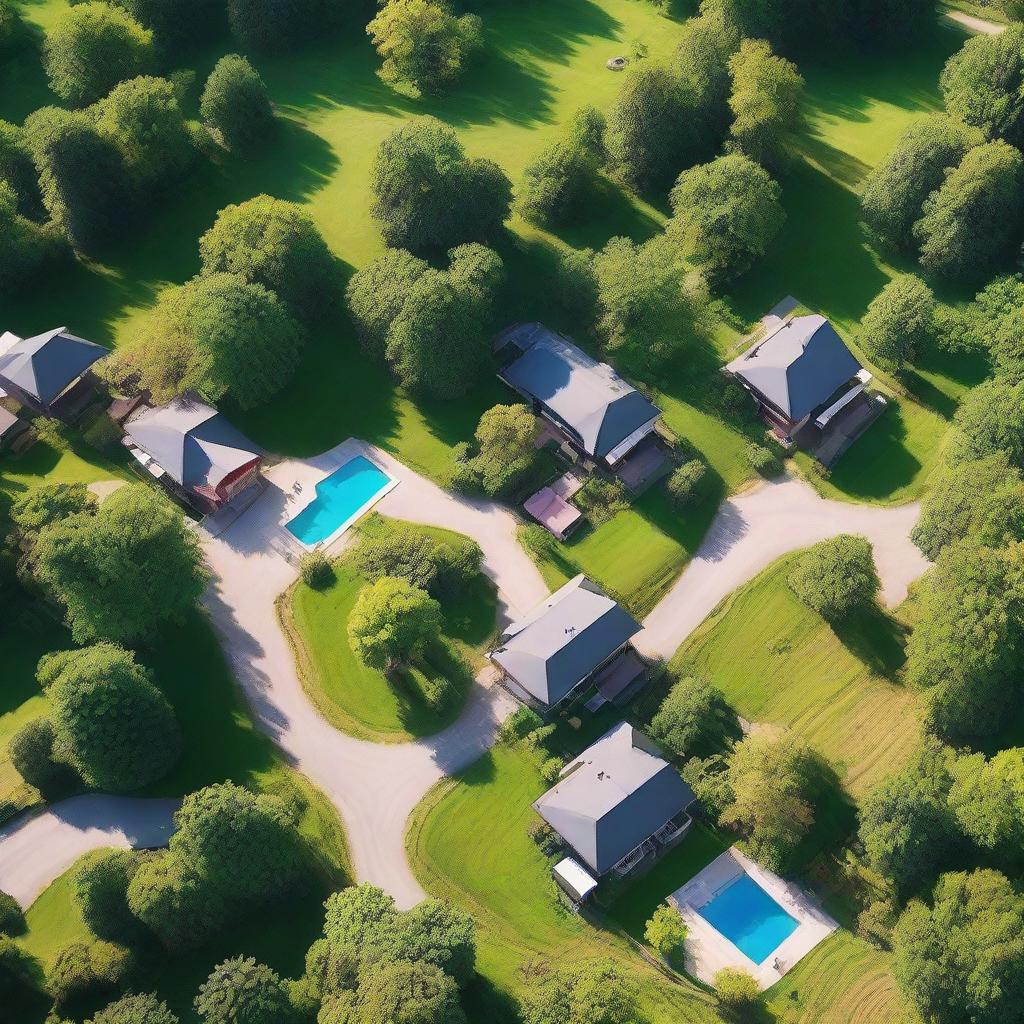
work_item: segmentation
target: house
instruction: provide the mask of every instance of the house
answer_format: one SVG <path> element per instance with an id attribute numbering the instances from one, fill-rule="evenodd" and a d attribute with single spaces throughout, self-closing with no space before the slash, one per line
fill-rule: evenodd
<path id="1" fill-rule="evenodd" d="M 811 451 L 826 467 L 832 464 L 884 409 L 884 400 L 865 391 L 872 375 L 861 366 L 826 318 L 816 314 L 766 318 L 764 334 L 745 352 L 723 368 L 753 395 L 761 415 L 783 443 L 795 443 Z"/>
<path id="2" fill-rule="evenodd" d="M 535 811 L 560 835 L 597 879 L 611 872 L 622 876 L 655 858 L 661 850 L 681 840 L 693 822 L 685 810 L 696 800 L 692 791 L 650 738 L 625 721 L 614 727 L 564 768 L 557 783 L 533 804 Z"/>
<path id="3" fill-rule="evenodd" d="M 6 409 L 0 406 L 0 452 L 9 451 L 17 453 L 30 447 L 34 439 L 34 433 L 29 423 Z"/>
<path id="4" fill-rule="evenodd" d="M 669 464 L 656 428 L 662 412 L 608 365 L 594 360 L 569 340 L 538 323 L 517 324 L 503 331 L 495 341 L 495 352 L 513 358 L 497 375 L 530 403 L 534 411 L 553 425 L 566 444 L 584 461 L 616 473 L 628 486 L 636 488 L 654 478 Z"/>
<path id="5" fill-rule="evenodd" d="M 108 354 L 103 347 L 70 334 L 64 326 L 28 339 L 22 339 L 9 331 L 0 336 L 0 390 L 30 409 L 42 415 L 70 422 L 79 416 L 95 395 L 95 381 L 89 370 L 96 362 Z"/>
<path id="6" fill-rule="evenodd" d="M 642 680 L 646 667 L 631 645 L 629 640 L 642 628 L 629 613 L 591 581 L 580 574 L 550 596 L 524 618 L 509 625 L 500 637 L 500 645 L 488 655 L 502 672 L 505 685 L 519 698 L 544 710 L 550 710 L 592 685 L 605 692 L 607 700 L 626 700 Z"/>
<path id="7" fill-rule="evenodd" d="M 262 451 L 216 410 L 193 394 L 186 394 L 163 406 L 143 408 L 126 422 L 123 442 L 138 462 L 173 494 L 203 515 L 215 513 L 259 480 L 263 457 Z"/>

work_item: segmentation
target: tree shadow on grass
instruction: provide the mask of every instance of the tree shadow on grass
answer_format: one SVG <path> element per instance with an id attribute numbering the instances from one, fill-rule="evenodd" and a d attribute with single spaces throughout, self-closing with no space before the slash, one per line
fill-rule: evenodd
<path id="1" fill-rule="evenodd" d="M 790 865 L 791 871 L 804 871 L 817 856 L 826 851 L 839 849 L 855 831 L 857 822 L 857 808 L 855 803 L 844 789 L 835 767 L 814 750 L 809 779 L 809 793 L 811 804 L 815 811 L 815 821 L 794 853 Z"/>
<path id="2" fill-rule="evenodd" d="M 625 236 L 636 242 L 643 242 L 662 231 L 662 224 L 650 210 L 646 209 L 619 185 L 603 175 L 581 202 L 579 211 L 564 224 L 552 229 L 553 233 L 574 248 L 601 249 L 612 237 Z"/>
<path id="3" fill-rule="evenodd" d="M 497 776 L 497 768 L 494 757 L 493 749 L 489 749 L 468 767 L 458 773 L 457 777 L 460 783 L 470 787 L 490 784 Z"/>
<path id="4" fill-rule="evenodd" d="M 520 1018 L 517 1004 L 509 994 L 497 988 L 492 980 L 480 974 L 475 974 L 462 991 L 461 996 L 462 1005 L 469 1020 L 494 1024 L 519 1024 Z"/>
<path id="5" fill-rule="evenodd" d="M 50 91 L 49 84 L 42 62 L 43 32 L 39 27 L 23 18 L 17 26 L 15 36 L 0 61 L 0 118 L 20 125 L 28 115 L 41 107 L 58 103 L 57 97 Z"/>
<path id="6" fill-rule="evenodd" d="M 898 674 L 906 659 L 905 650 L 908 630 L 877 605 L 873 605 L 869 608 L 851 613 L 844 621 L 833 626 L 834 633 L 855 658 L 864 663 L 873 674 L 884 677 L 892 682 L 898 682 Z"/>

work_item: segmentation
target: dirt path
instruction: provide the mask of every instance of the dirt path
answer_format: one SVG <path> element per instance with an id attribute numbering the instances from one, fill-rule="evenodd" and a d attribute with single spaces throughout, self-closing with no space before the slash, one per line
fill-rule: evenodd
<path id="1" fill-rule="evenodd" d="M 949 10 L 944 13 L 945 18 L 963 27 L 972 33 L 994 35 L 1002 33 L 1008 26 L 955 10 Z"/>

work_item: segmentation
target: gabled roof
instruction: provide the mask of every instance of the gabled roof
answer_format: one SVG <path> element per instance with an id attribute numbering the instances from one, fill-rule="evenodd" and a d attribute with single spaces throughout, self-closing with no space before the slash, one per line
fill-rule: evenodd
<path id="1" fill-rule="evenodd" d="M 775 328 L 768 337 L 728 364 L 726 369 L 745 381 L 793 421 L 799 421 L 824 402 L 861 370 L 861 366 L 828 321 L 820 315 L 807 315 L 794 318 Z"/>
<path id="2" fill-rule="evenodd" d="M 626 721 L 616 726 L 583 752 L 565 770 L 559 781 L 532 806 L 573 848 L 590 868 L 600 874 L 606 872 L 693 802 L 694 794 L 649 738 Z"/>
<path id="3" fill-rule="evenodd" d="M 230 474 L 248 464 L 261 455 L 261 450 L 215 409 L 203 402 L 196 395 L 186 394 L 165 405 L 145 410 L 129 420 L 125 427 L 126 433 L 133 443 L 151 456 L 177 484 L 191 488 L 216 487 Z"/>
<path id="4" fill-rule="evenodd" d="M 633 617 L 594 583 L 580 574 L 551 595 L 528 615 L 508 627 L 501 638 L 502 645 L 490 656 L 530 694 L 548 706 L 559 702 L 581 681 L 642 628 Z"/>
<path id="5" fill-rule="evenodd" d="M 522 393 L 537 399 L 577 433 L 587 454 L 597 457 L 605 457 L 632 433 L 660 415 L 661 411 L 606 364 L 597 362 L 572 343 L 538 323 L 516 325 L 500 335 L 499 346 L 512 343 L 524 353 L 500 373 L 501 378 Z"/>
<path id="6" fill-rule="evenodd" d="M 28 339 L 23 340 L 8 332 L 0 338 L 0 386 L 7 382 L 44 405 L 49 405 L 69 386 L 96 362 L 108 354 L 105 348 L 67 333 L 66 327 L 60 327 Z"/>

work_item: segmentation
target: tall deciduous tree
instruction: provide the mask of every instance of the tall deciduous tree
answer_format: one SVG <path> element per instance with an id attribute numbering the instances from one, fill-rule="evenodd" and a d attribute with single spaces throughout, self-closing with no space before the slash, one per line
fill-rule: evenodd
<path id="1" fill-rule="evenodd" d="M 909 274 L 902 274 L 893 278 L 870 304 L 861 323 L 859 337 L 862 346 L 872 358 L 885 368 L 897 373 L 907 370 L 914 361 L 925 353 L 934 338 L 936 302 L 931 290 L 921 279 Z"/>
<path id="2" fill-rule="evenodd" d="M 49 255 L 55 253 L 57 248 L 57 237 L 49 230 L 20 214 L 18 199 L 14 191 L 7 182 L 0 180 L 0 289 L 9 294 L 13 293 L 37 273 Z"/>
<path id="3" fill-rule="evenodd" d="M 149 72 L 155 64 L 153 35 L 120 7 L 94 0 L 71 8 L 60 16 L 46 35 L 43 60 L 53 93 L 78 106 L 98 100 L 120 81 Z"/>
<path id="4" fill-rule="evenodd" d="M 482 415 L 475 432 L 476 453 L 458 467 L 460 479 L 465 483 L 479 486 L 487 494 L 493 496 L 503 493 L 516 484 L 533 465 L 536 457 L 534 441 L 537 430 L 536 417 L 524 405 L 496 405 Z"/>
<path id="5" fill-rule="evenodd" d="M 108 1005 L 90 1020 L 88 1024 L 179 1024 L 179 1018 L 169 1010 L 166 1004 L 160 1001 L 153 995 L 132 995 L 124 996 Z"/>
<path id="6" fill-rule="evenodd" d="M 433 118 L 419 118 L 399 128 L 383 140 L 376 155 L 371 182 L 375 199 L 371 211 L 380 222 L 386 244 L 416 251 L 447 248 L 469 241 L 483 242 L 497 235 L 509 213 L 511 186 L 503 171 L 491 161 L 482 159 L 469 160 L 453 129 Z"/>
<path id="7" fill-rule="evenodd" d="M 202 556 L 195 534 L 186 527 L 182 514 L 164 495 L 142 484 L 125 485 L 107 498 L 94 515 L 76 514 L 42 529 L 35 548 L 37 577 L 64 606 L 73 637 L 80 643 L 104 639 L 129 643 L 150 637 L 162 624 L 191 610 L 205 584 Z"/>
<path id="8" fill-rule="evenodd" d="M 731 90 L 729 60 L 740 46 L 740 32 L 720 11 L 713 10 L 683 23 L 678 44 L 673 59 L 677 71 L 693 92 L 695 113 L 706 123 L 710 138 L 722 139 L 726 134 L 731 117 L 728 100 Z"/>
<path id="9" fill-rule="evenodd" d="M 613 961 L 592 959 L 582 962 L 570 961 L 538 977 L 522 997 L 522 1024 L 581 1024 L 585 1022 L 599 1022 L 603 1024 L 641 1024 L 643 1018 L 637 1005 L 636 994 L 630 981 Z"/>
<path id="10" fill-rule="evenodd" d="M 298 1021 L 298 1015 L 291 1004 L 286 984 L 274 970 L 250 957 L 238 956 L 218 964 L 200 988 L 194 1003 L 195 1011 L 204 1024 L 290 1024 Z"/>
<path id="11" fill-rule="evenodd" d="M 953 768 L 953 783 L 949 797 L 950 805 L 963 831 L 980 847 L 997 851 L 1012 861 L 1016 860 L 1024 843 L 1024 748 L 1017 747 L 1001 751 L 987 761 L 983 753 L 962 757 Z"/>
<path id="12" fill-rule="evenodd" d="M 392 324 L 401 312 L 416 282 L 430 267 L 425 261 L 402 249 L 389 249 L 371 263 L 353 274 L 346 289 L 346 297 L 349 311 L 354 321 L 364 353 L 383 362 L 388 334 Z"/>
<path id="13" fill-rule="evenodd" d="M 266 87 L 260 75 L 246 58 L 237 54 L 228 54 L 219 60 L 207 80 L 200 101 L 200 112 L 205 125 L 220 138 L 228 149 L 244 149 L 266 140 L 273 123 L 273 112 Z"/>
<path id="14" fill-rule="evenodd" d="M 870 607 L 875 600 L 881 585 L 873 561 L 871 545 L 863 536 L 841 535 L 816 544 L 798 558 L 788 577 L 788 585 L 802 602 L 831 622 L 839 622 L 854 612 Z"/>
<path id="15" fill-rule="evenodd" d="M 682 172 L 669 196 L 674 214 L 668 225 L 669 232 L 679 238 L 686 254 L 713 282 L 725 281 L 749 269 L 757 259 L 763 256 L 785 222 L 785 212 L 781 204 L 781 189 L 764 168 L 741 154 L 732 154 Z"/>
<path id="16" fill-rule="evenodd" d="M 430 639 L 439 635 L 441 624 L 440 605 L 425 592 L 402 578 L 384 577 L 361 592 L 349 617 L 348 632 L 355 653 L 367 664 L 382 670 L 387 670 L 421 651 Z"/>

